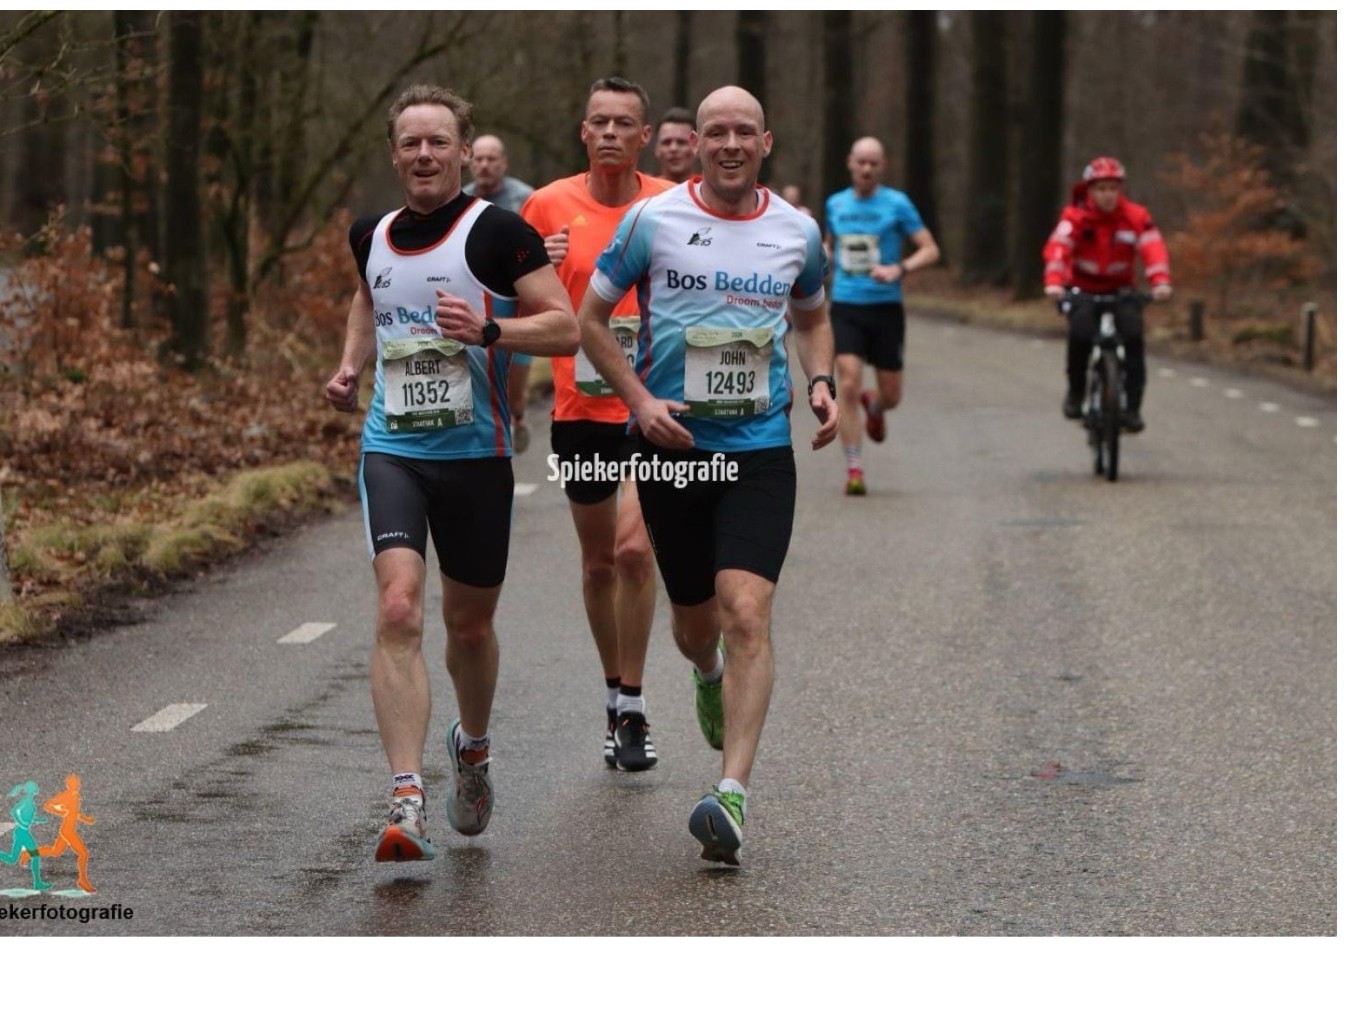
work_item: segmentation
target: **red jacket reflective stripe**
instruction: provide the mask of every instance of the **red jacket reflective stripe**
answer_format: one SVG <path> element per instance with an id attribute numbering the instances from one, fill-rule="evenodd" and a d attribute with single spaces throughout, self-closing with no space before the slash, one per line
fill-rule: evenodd
<path id="1" fill-rule="evenodd" d="M 1134 252 L 1142 259 L 1145 274 L 1152 286 L 1171 283 L 1168 254 L 1165 243 L 1146 208 L 1131 201 L 1121 194 L 1115 210 L 1107 215 L 1099 211 L 1089 196 L 1087 182 L 1080 182 L 1073 188 L 1072 203 L 1066 208 L 1043 250 L 1045 286 L 1074 286 L 1091 293 L 1108 293 L 1134 285 Z"/>

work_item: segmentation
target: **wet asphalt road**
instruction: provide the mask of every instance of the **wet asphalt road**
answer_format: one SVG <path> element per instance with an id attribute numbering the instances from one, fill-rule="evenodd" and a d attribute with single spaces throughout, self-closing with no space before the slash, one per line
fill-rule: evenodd
<path id="1" fill-rule="evenodd" d="M 539 488 L 518 498 L 509 574 L 501 602 L 502 677 L 493 722 L 497 811 L 485 836 L 470 840 L 450 832 L 441 809 L 449 774 L 441 727 L 455 712 L 436 630 L 429 646 L 436 718 L 426 747 L 437 861 L 384 867 L 370 861 L 388 782 L 369 701 L 367 667 L 374 600 L 357 508 L 218 571 L 192 589 L 145 606 L 144 620 L 59 651 L 0 652 L 0 785 L 36 779 L 49 796 L 71 771 L 83 776 L 94 898 L 0 897 L 0 904 L 131 907 L 131 921 L 0 921 L 4 934 L 431 934 L 1328 935 L 1336 933 L 1336 419 L 1334 402 L 1224 371 L 1151 359 L 1147 433 L 1129 442 L 1119 483 L 1095 479 L 1078 429 L 1060 419 L 1061 344 L 916 320 L 911 328 L 905 405 L 891 415 L 888 444 L 867 448 L 868 499 L 845 499 L 839 451 L 809 452 L 806 410 L 795 416 L 801 491 L 794 541 L 776 601 L 776 692 L 754 779 L 745 866 L 735 871 L 703 865 L 684 825 L 690 806 L 719 773 L 693 719 L 687 675 L 659 606 L 645 692 L 661 765 L 636 776 L 606 771 L 599 757 L 603 691 L 579 599 L 575 544 L 563 495 L 546 481 L 545 411 L 516 478 Z M 167 732 L 132 732 L 132 727 L 173 702 L 208 706 Z M 277 643 L 306 621 L 337 624 L 310 644 Z M 47 865 L 55 889 L 74 886 L 70 856 Z M 23 888 L 28 873 L 0 865 L 0 890 Z"/>

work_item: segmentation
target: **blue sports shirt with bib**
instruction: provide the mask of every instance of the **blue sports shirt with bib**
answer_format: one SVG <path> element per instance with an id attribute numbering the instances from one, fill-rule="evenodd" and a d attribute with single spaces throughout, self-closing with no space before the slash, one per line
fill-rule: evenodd
<path id="1" fill-rule="evenodd" d="M 831 195 L 826 201 L 826 227 L 831 239 L 835 262 L 835 273 L 830 294 L 834 303 L 863 304 L 901 303 L 902 294 L 900 282 L 883 283 L 867 275 L 874 265 L 891 265 L 902 260 L 905 241 L 925 227 L 916 208 L 906 194 L 898 190 L 880 185 L 867 197 L 860 197 L 851 187 Z"/>

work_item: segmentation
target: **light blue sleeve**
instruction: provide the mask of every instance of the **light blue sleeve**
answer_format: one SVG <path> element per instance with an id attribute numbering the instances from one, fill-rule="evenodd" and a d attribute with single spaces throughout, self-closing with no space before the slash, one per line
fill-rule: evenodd
<path id="1" fill-rule="evenodd" d="M 652 240 L 655 230 L 654 218 L 644 215 L 649 203 L 645 201 L 635 206 L 626 213 L 609 245 L 603 250 L 597 260 L 595 273 L 591 276 L 591 286 L 602 299 L 616 302 L 647 273 L 650 263 Z"/>
<path id="2" fill-rule="evenodd" d="M 795 280 L 791 299 L 798 307 L 806 307 L 807 299 L 819 297 L 829 270 L 829 266 L 816 223 L 808 219 L 803 226 L 806 244 L 806 261 L 802 271 Z M 814 301 L 810 307 L 815 307 L 818 302 Z"/>
<path id="3" fill-rule="evenodd" d="M 914 204 L 908 196 L 902 193 L 902 207 L 900 215 L 900 221 L 905 237 L 909 238 L 914 234 L 923 229 L 925 225 Z"/>

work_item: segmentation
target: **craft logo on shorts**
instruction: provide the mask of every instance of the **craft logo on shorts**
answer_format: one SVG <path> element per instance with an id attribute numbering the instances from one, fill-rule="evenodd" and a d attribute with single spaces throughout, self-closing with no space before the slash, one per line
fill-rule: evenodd
<path id="1" fill-rule="evenodd" d="M 93 895 L 96 890 L 89 877 L 89 850 L 81 836 L 80 827 L 94 825 L 95 818 L 81 812 L 81 784 L 79 775 L 71 774 L 66 777 L 64 789 L 41 800 L 39 784 L 31 779 L 14 786 L 8 793 L 8 800 L 12 801 L 8 812 L 12 825 L 9 850 L 0 850 L 0 863 L 25 870 L 28 885 L 20 888 L 2 888 L 9 884 L 0 877 L 0 897 L 19 898 L 49 892 L 55 896 L 76 897 Z M 75 888 L 59 888 L 60 879 L 43 874 L 44 867 L 54 864 L 69 851 L 76 858 L 77 872 Z M 39 829 L 51 842 L 39 843 Z M 4 909 L 0 907 L 0 917 L 4 916 Z M 55 824 L 55 833 L 49 827 Z"/>

